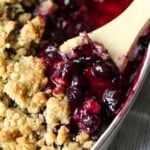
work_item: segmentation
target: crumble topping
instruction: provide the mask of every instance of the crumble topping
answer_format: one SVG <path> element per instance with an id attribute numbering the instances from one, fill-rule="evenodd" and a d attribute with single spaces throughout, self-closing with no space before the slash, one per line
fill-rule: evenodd
<path id="1" fill-rule="evenodd" d="M 0 74 L 0 149 L 5 150 L 62 150 L 79 150 L 82 148 L 90 148 L 94 142 L 91 142 L 87 134 L 82 132 L 74 136 L 74 138 L 70 138 L 69 132 L 71 131 L 68 125 L 70 121 L 70 106 L 67 97 L 61 94 L 52 95 L 49 99 L 47 96 L 47 91 L 43 90 L 47 84 L 48 81 L 45 75 L 45 67 L 39 58 L 34 55 L 41 43 L 41 39 L 44 32 L 45 25 L 46 23 L 43 17 L 39 15 L 33 16 L 26 8 L 30 9 L 38 2 L 34 0 L 1 0 L 0 3 Z M 50 0 L 43 1 L 41 9 L 49 9 L 51 14 L 58 7 Z M 51 94 L 50 89 L 48 94 Z"/>

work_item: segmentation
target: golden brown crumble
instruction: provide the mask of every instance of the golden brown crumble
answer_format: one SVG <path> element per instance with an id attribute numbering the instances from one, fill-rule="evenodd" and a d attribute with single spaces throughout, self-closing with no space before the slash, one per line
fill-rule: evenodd
<path id="1" fill-rule="evenodd" d="M 45 24 L 44 19 L 40 16 L 38 16 L 32 19 L 33 20 L 26 22 L 28 23 L 24 25 L 20 31 L 20 33 L 18 37 L 16 47 L 17 47 L 17 51 L 20 51 L 17 53 L 26 54 L 31 50 L 30 49 L 31 45 L 35 43 L 36 44 L 38 44 L 39 43 L 42 36 L 42 34 L 44 30 Z"/>
<path id="2" fill-rule="evenodd" d="M 29 112 L 35 112 L 39 111 L 41 107 L 46 104 L 46 99 L 44 95 L 45 94 L 39 91 L 46 85 L 47 81 L 47 80 L 44 76 L 44 68 L 41 62 L 36 57 L 28 56 L 29 57 L 22 56 L 19 60 L 9 67 L 9 64 L 8 67 L 8 80 L 4 87 L 4 92 L 13 100 L 23 109 L 27 108 Z"/>
<path id="3" fill-rule="evenodd" d="M 70 112 L 69 105 L 67 98 L 62 96 L 58 96 L 60 97 L 52 97 L 48 100 L 46 108 L 46 114 L 45 114 L 46 116 L 45 117 L 48 124 L 47 125 L 49 130 L 50 127 L 50 129 L 56 126 L 57 125 L 59 125 L 59 123 L 64 124 L 68 124 L 69 122 L 70 117 L 69 119 Z"/>
<path id="4" fill-rule="evenodd" d="M 34 56 L 34 54 L 41 42 L 41 38 L 44 31 L 45 23 L 44 19 L 40 16 L 34 16 L 24 10 L 23 6 L 27 7 L 31 7 L 36 4 L 37 0 L 0 0 L 0 70 L 0 149 L 5 150 L 75 150 L 79 150 L 83 148 L 90 148 L 93 144 L 93 142 L 89 140 L 89 137 L 86 133 L 82 132 L 73 139 L 70 139 L 69 134 L 70 129 L 66 126 L 70 123 L 70 109 L 67 97 L 62 94 L 56 95 L 49 98 L 46 95 L 48 91 L 43 90 L 47 83 L 47 79 L 45 76 L 45 68 L 40 59 Z M 52 10 L 56 9 L 56 5 L 50 0 L 43 1 L 43 4 L 51 4 Z M 56 133 L 54 130 L 56 126 L 58 126 Z"/>

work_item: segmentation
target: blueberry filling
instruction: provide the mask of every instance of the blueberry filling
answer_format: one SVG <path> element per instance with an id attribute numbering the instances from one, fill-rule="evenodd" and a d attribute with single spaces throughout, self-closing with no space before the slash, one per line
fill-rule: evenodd
<path id="1" fill-rule="evenodd" d="M 42 59 L 43 62 L 46 67 L 46 75 L 48 78 L 48 84 L 45 90 L 51 88 L 53 94 L 60 93 L 64 93 L 68 98 L 70 104 L 71 110 L 71 121 L 69 126 L 75 127 L 74 131 L 70 130 L 73 132 L 78 131 L 84 131 L 89 134 L 94 135 L 97 130 L 101 128 L 101 126 L 105 125 L 113 119 L 121 108 L 124 101 L 127 96 L 127 91 L 129 91 L 134 78 L 137 72 L 136 70 L 141 62 L 146 49 L 150 40 L 150 33 L 142 36 L 139 40 L 138 46 L 135 50 L 124 73 L 122 75 L 109 56 L 107 52 L 101 44 L 93 42 L 87 39 L 88 43 L 84 43 L 80 46 L 74 48 L 70 53 L 66 54 L 62 54 L 59 50 L 59 46 L 63 41 L 76 35 L 80 32 L 85 31 L 89 32 L 95 28 L 104 24 L 109 21 L 120 13 L 131 1 L 127 1 L 122 4 L 122 8 L 116 10 L 112 16 L 109 13 L 108 17 L 104 16 L 105 13 L 103 12 L 102 18 L 98 18 L 98 16 L 90 10 L 96 9 L 98 12 L 106 10 L 110 8 L 109 5 L 115 8 L 115 2 L 111 2 L 107 1 L 101 4 L 97 5 L 97 1 L 92 1 L 87 2 L 83 0 L 82 1 L 68 0 L 58 0 L 54 1 L 57 5 L 59 9 L 49 11 L 46 13 L 41 11 L 39 3 L 35 9 L 34 14 L 39 14 L 44 16 L 47 23 L 43 39 L 51 42 L 38 51 L 37 56 Z M 103 55 L 100 50 L 100 49 L 103 49 Z"/>
<path id="2" fill-rule="evenodd" d="M 43 61 L 45 65 L 47 70 L 46 74 L 49 80 L 48 86 L 51 88 L 53 93 L 59 93 L 63 92 L 68 98 L 70 105 L 71 109 L 71 113 L 72 125 L 78 127 L 79 130 L 82 130 L 90 134 L 94 133 L 99 127 L 103 119 L 100 117 L 101 113 L 101 109 L 107 115 L 102 117 L 109 118 L 113 119 L 120 107 L 123 101 L 125 96 L 125 92 L 127 88 L 124 84 L 122 78 L 123 78 L 119 71 L 113 62 L 108 55 L 107 51 L 102 47 L 104 46 L 94 42 L 90 42 L 77 47 L 72 50 L 72 52 L 65 54 L 60 53 L 59 49 L 58 49 L 50 44 L 40 51 L 38 55 Z M 99 49 L 103 49 L 103 55 L 101 55 Z"/>

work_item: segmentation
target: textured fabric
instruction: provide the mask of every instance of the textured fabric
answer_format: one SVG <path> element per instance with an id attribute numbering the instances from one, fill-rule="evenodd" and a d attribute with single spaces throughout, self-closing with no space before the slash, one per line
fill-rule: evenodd
<path id="1" fill-rule="evenodd" d="M 110 146 L 108 150 L 150 150 L 150 73 L 149 75 L 143 86 L 141 91 L 136 100 L 133 106 L 123 123 L 119 131 L 114 140 Z"/>

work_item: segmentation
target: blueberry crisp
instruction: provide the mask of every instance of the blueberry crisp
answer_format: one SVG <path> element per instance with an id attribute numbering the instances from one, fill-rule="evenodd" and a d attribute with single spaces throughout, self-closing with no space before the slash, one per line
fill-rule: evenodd
<path id="1" fill-rule="evenodd" d="M 122 10 L 116 9 L 115 15 L 101 19 L 103 23 L 96 23 L 96 18 L 91 22 L 92 13 L 90 13 L 89 6 L 99 3 L 105 7 L 105 0 L 100 2 L 93 0 L 88 1 L 84 0 L 0 0 L 0 149 L 5 150 L 90 150 L 98 138 L 108 126 L 120 110 L 124 103 L 129 91 L 138 67 L 141 62 L 146 49 L 150 40 L 150 34 L 149 30 L 140 37 L 137 48 L 135 50 L 124 73 L 120 73 L 118 69 L 101 43 L 92 42 L 85 32 L 89 32 L 120 13 L 129 3 L 129 1 L 122 5 Z M 61 51 L 59 46 L 66 40 L 80 33 L 82 40 L 82 44 L 74 48 L 65 54 Z"/>

